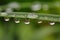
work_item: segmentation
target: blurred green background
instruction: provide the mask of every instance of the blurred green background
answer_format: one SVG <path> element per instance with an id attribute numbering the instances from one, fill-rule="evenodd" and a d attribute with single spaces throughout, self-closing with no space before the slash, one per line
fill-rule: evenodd
<path id="1" fill-rule="evenodd" d="M 5 22 L 3 17 L 0 17 L 0 40 L 60 40 L 60 22 L 56 22 L 56 24 L 52 26 L 48 24 L 49 23 L 49 21 L 44 21 L 43 23 L 40 24 L 37 23 L 37 19 L 31 19 L 30 21 L 32 22 L 30 24 L 26 25 L 26 24 L 24 24 L 24 21 L 25 19 L 22 19 L 21 22 L 19 24 L 17 24 L 14 22 L 14 18 L 10 18 L 10 21 L 9 22 Z M 0 4 L 1 6 L 13 1 L 16 1 L 20 3 L 22 2 L 24 3 L 24 2 L 34 2 L 34 1 L 40 1 L 40 2 L 52 2 L 53 3 L 54 1 L 60 1 L 60 0 L 0 0 Z M 50 10 L 49 10 L 50 12 L 49 13 L 51 13 L 51 14 L 57 14 L 58 12 L 60 12 L 60 11 L 57 11 L 57 13 L 56 13 L 56 11 L 52 11 L 53 9 L 50 8 Z M 31 10 L 30 9 L 22 9 L 22 10 L 19 10 L 23 12 L 24 11 L 24 12 L 31 12 Z M 44 11 L 41 11 L 41 12 L 44 12 Z M 58 10 L 58 9 L 55 9 Z M 60 7 L 59 7 L 60 8 Z M 59 9 L 60 10 L 60 9 Z M 40 11 L 39 12 L 40 12 Z"/>

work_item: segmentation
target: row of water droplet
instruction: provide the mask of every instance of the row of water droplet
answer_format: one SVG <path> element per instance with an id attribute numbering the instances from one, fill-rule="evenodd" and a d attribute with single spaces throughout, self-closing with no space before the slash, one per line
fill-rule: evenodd
<path id="1" fill-rule="evenodd" d="M 18 24 L 18 22 L 19 24 L 21 20 L 16 18 L 15 17 L 15 21 L 14 22 Z M 28 19 L 27 19 L 23 22 L 26 24 L 30 24 L 30 20 Z M 39 20 L 37 22 L 38 24 L 45 23 L 43 21 Z M 8 18 L 4 18 L 4 19 L 7 23 L 10 19 Z M 48 24 L 53 25 L 55 24 L 55 22 L 51 22 Z"/>

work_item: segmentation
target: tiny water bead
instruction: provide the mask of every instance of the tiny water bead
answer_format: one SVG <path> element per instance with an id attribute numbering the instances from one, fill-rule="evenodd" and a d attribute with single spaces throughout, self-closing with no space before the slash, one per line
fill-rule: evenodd
<path id="1" fill-rule="evenodd" d="M 52 23 L 48 23 L 51 25 L 55 25 L 55 22 L 50 22 Z"/>
<path id="2" fill-rule="evenodd" d="M 9 21 L 11 19 L 8 18 L 4 18 L 5 21 Z"/>
<path id="3" fill-rule="evenodd" d="M 26 24 L 30 24 L 30 19 L 25 19 L 24 23 Z"/>
<path id="4" fill-rule="evenodd" d="M 29 20 L 28 22 L 23 22 L 26 24 L 30 24 Z"/>
<path id="5" fill-rule="evenodd" d="M 19 20 L 15 20 L 15 23 L 20 23 L 20 21 Z"/>
<path id="6" fill-rule="evenodd" d="M 20 19 L 16 18 L 14 20 L 15 23 L 20 23 Z"/>
<path id="7" fill-rule="evenodd" d="M 42 23 L 42 21 L 38 21 L 38 23 Z"/>

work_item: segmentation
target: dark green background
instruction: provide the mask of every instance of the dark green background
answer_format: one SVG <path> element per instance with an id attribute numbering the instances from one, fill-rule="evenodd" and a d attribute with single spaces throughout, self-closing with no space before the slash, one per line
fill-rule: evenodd
<path id="1" fill-rule="evenodd" d="M 49 22 L 50 21 L 45 21 L 41 24 L 39 24 L 37 23 L 37 19 L 33 19 L 29 20 L 32 22 L 28 25 L 24 24 L 24 20 L 26 19 L 21 19 L 21 22 L 18 24 L 17 25 L 14 21 L 14 18 L 11 18 L 9 22 L 5 22 L 3 17 L 0 17 L 0 40 L 60 40 L 60 22 L 56 22 L 56 24 L 52 26 L 48 24 Z M 0 0 L 0 5 L 4 5 L 12 1 L 25 2 L 31 2 L 35 1 L 46 2 L 53 2 L 57 0 Z M 53 14 L 52 10 L 51 13 L 52 14 Z M 28 10 L 24 10 L 27 11 L 28 11 Z M 60 0 L 58 0 L 58 1 L 59 1 Z M 22 11 L 23 11 L 23 10 L 22 9 Z M 29 10 L 29 11 L 30 11 L 31 10 Z"/>

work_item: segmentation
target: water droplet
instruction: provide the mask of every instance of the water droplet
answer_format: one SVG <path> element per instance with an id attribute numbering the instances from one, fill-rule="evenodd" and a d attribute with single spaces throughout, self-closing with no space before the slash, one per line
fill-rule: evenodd
<path id="1" fill-rule="evenodd" d="M 38 23 L 42 23 L 42 21 L 38 21 Z"/>
<path id="2" fill-rule="evenodd" d="M 3 19 L 6 21 L 7 21 L 11 20 L 8 18 Z"/>
<path id="3" fill-rule="evenodd" d="M 18 20 L 16 20 L 15 23 L 20 23 L 20 21 Z"/>
<path id="4" fill-rule="evenodd" d="M 48 24 L 53 25 L 56 23 L 52 22 Z"/>
<path id="5" fill-rule="evenodd" d="M 23 22 L 26 24 L 30 24 L 30 22 Z"/>

